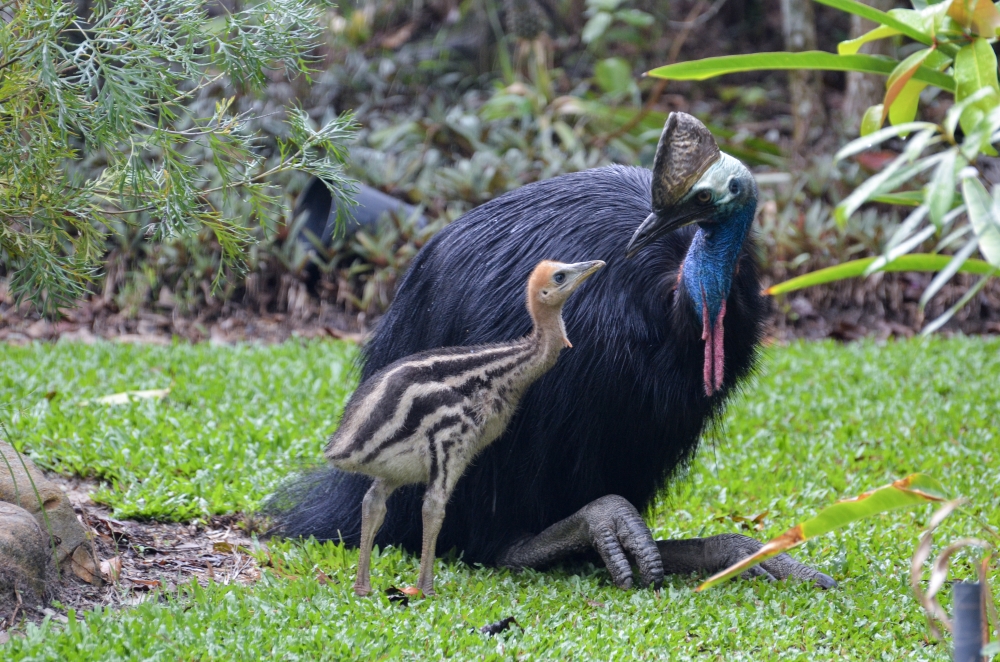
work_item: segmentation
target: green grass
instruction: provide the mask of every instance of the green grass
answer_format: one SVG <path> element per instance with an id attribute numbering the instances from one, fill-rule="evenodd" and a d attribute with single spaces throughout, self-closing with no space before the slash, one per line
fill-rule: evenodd
<path id="1" fill-rule="evenodd" d="M 467 566 L 457 561 L 438 562 L 438 597 L 398 608 L 381 595 L 358 600 L 350 590 L 357 553 L 334 545 L 271 543 L 272 554 L 281 560 L 282 573 L 267 569 L 257 586 L 184 587 L 178 594 L 119 613 L 91 612 L 65 626 L 47 624 L 4 646 L 5 659 L 440 659 L 652 659 L 949 660 L 950 643 L 933 641 L 907 586 L 908 562 L 931 508 L 887 514 L 796 549 L 799 558 L 836 577 L 841 587 L 825 593 L 803 584 L 736 580 L 703 594 L 693 593 L 698 577 L 670 577 L 658 596 L 649 590 L 620 591 L 611 586 L 605 571 L 588 566 L 522 573 Z M 647 518 L 657 536 L 694 536 L 743 530 L 733 517 L 766 513 L 762 530 L 748 533 L 764 540 L 839 498 L 852 495 L 916 471 L 926 471 L 972 502 L 971 510 L 1000 527 L 1000 341 L 957 338 L 879 344 L 799 344 L 771 349 L 760 376 L 730 408 L 724 424 L 713 431 L 692 467 L 658 502 Z M 113 478 L 117 483 L 100 494 L 118 513 L 176 518 L 255 505 L 276 482 L 302 462 L 315 460 L 350 385 L 347 348 L 334 344 L 293 344 L 266 348 L 66 346 L 0 347 L 0 397 L 16 409 L 5 414 L 14 437 L 48 467 Z M 377 588 L 414 584 L 419 560 L 389 548 L 373 561 L 373 583 Z M 164 387 L 174 381 L 168 399 L 109 408 L 79 407 L 77 401 L 123 390 Z M 512 614 L 523 626 L 490 639 L 473 629 Z M 942 526 L 940 540 L 979 532 L 968 517 Z M 955 567 L 959 577 L 971 578 L 970 556 Z M 316 581 L 317 567 L 336 582 L 327 586 Z"/>

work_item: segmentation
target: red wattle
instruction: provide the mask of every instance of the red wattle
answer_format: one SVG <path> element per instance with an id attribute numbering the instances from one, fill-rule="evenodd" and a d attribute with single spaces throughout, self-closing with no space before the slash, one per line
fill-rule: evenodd
<path id="1" fill-rule="evenodd" d="M 723 300 L 719 313 L 713 325 L 709 323 L 707 305 L 703 305 L 703 333 L 702 338 L 705 342 L 703 376 L 704 389 L 707 396 L 711 397 L 716 392 L 721 390 L 724 377 L 724 346 L 723 342 L 724 334 L 723 320 L 726 310 L 726 301 Z"/>

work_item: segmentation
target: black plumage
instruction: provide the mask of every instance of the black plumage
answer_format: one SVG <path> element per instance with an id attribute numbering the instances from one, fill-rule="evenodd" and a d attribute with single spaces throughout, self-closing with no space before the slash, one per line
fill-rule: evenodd
<path id="1" fill-rule="evenodd" d="M 436 235 L 415 258 L 391 306 L 364 351 L 363 379 L 402 356 L 435 347 L 498 342 L 523 336 L 532 326 L 523 303 L 523 281 L 541 259 L 576 261 L 599 259 L 608 262 L 603 274 L 565 305 L 564 318 L 575 348 L 529 390 L 507 432 L 470 465 L 450 500 L 438 550 L 458 549 L 468 562 L 493 563 L 514 541 L 538 532 L 603 496 L 619 494 L 641 511 L 694 452 L 703 430 L 756 361 L 766 310 L 749 238 L 743 246 L 726 303 L 724 326 L 725 375 L 723 389 L 708 397 L 703 388 L 703 323 L 688 301 L 678 298 L 679 269 L 698 226 L 686 227 L 657 238 L 633 258 L 625 259 L 625 246 L 651 209 L 651 172 L 641 168 L 612 166 L 570 174 L 528 185 L 474 209 Z M 356 542 L 360 528 L 360 504 L 370 480 L 324 468 L 291 483 L 276 500 L 282 534 Z M 376 542 L 420 550 L 420 487 L 396 492 Z"/>

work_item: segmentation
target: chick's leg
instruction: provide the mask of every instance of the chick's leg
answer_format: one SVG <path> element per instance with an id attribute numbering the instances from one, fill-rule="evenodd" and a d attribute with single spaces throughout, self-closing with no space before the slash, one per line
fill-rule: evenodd
<path id="1" fill-rule="evenodd" d="M 366 494 L 362 503 L 362 525 L 357 578 L 353 589 L 358 596 L 366 596 L 371 592 L 370 578 L 370 561 L 374 538 L 382 524 L 386 513 L 386 502 L 396 487 L 383 479 L 376 479 Z"/>

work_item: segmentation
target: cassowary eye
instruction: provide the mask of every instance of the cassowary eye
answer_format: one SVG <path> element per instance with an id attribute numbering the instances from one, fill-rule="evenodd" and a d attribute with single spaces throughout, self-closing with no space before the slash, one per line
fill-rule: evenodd
<path id="1" fill-rule="evenodd" d="M 732 195 L 738 195 L 740 191 L 740 183 L 734 179 L 729 182 L 729 190 Z"/>
<path id="2" fill-rule="evenodd" d="M 712 195 L 710 191 L 704 190 L 697 194 L 697 200 L 702 203 L 708 203 L 712 201 Z"/>
<path id="3" fill-rule="evenodd" d="M 553 278 L 554 282 L 557 284 L 562 284 L 565 280 L 565 274 L 560 272 L 561 273 L 556 273 Z"/>

